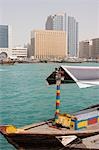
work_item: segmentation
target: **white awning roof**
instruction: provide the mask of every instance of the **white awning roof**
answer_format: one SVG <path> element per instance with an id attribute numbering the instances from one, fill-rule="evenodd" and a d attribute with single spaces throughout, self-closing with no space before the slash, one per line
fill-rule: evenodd
<path id="1" fill-rule="evenodd" d="M 95 86 L 99 85 L 99 67 L 95 67 L 81 66 L 61 66 L 64 70 L 77 84 L 80 88 L 84 88 L 88 87 Z"/>

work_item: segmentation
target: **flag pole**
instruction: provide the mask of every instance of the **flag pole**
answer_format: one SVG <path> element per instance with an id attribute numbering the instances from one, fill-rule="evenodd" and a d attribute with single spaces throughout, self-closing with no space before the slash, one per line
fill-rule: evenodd
<path id="1" fill-rule="evenodd" d="M 55 70 L 56 72 L 56 104 L 55 117 L 55 124 L 59 123 L 58 122 L 58 117 L 60 113 L 60 91 L 61 77 L 61 71 L 56 68 Z"/>

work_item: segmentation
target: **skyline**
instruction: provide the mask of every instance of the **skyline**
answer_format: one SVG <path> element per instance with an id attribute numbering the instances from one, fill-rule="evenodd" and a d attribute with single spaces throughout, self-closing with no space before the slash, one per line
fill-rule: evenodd
<path id="1" fill-rule="evenodd" d="M 11 25 L 12 27 L 12 34 L 13 42 L 12 40 L 13 46 L 17 46 L 20 45 L 22 46 L 30 42 L 30 37 L 31 33 L 29 33 L 33 30 L 40 29 L 45 29 L 45 23 L 48 16 L 51 15 L 62 12 L 66 12 L 67 15 L 75 17 L 79 24 L 79 41 L 95 38 L 99 37 L 99 1 L 97 0 L 75 0 L 75 3 L 74 0 L 35 0 L 6 0 L 0 0 L 0 24 Z"/>

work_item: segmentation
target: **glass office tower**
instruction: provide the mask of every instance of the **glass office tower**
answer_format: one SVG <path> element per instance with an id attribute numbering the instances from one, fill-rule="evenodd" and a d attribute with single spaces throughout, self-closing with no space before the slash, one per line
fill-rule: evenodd
<path id="1" fill-rule="evenodd" d="M 78 44 L 78 21 L 77 23 L 74 17 L 72 17 L 68 16 L 68 44 L 69 56 L 73 56 L 71 57 L 77 56 Z"/>
<path id="2" fill-rule="evenodd" d="M 46 30 L 61 30 L 66 31 L 66 13 L 56 13 L 58 14 L 48 16 L 45 27 Z"/>
<path id="3" fill-rule="evenodd" d="M 61 30 L 66 32 L 67 38 L 66 37 L 67 41 L 66 41 L 68 48 L 68 53 L 69 57 L 76 57 L 78 52 L 78 23 L 74 17 L 68 16 L 67 18 L 66 13 L 56 13 L 58 14 L 48 16 L 45 27 L 46 30 Z"/>
<path id="4" fill-rule="evenodd" d="M 9 46 L 9 35 L 8 26 L 6 25 L 0 25 L 0 48 L 8 48 Z"/>

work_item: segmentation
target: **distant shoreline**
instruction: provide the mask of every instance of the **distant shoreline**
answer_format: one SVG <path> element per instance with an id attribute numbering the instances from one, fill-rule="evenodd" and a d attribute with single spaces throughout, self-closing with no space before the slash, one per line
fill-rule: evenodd
<path id="1" fill-rule="evenodd" d="M 73 64 L 78 63 L 99 63 L 99 60 L 91 60 L 81 61 L 77 60 L 79 61 L 75 60 L 65 60 L 67 61 L 63 60 L 50 61 L 48 60 L 14 60 L 8 61 L 10 60 L 6 61 L 0 61 L 0 64 L 3 65 L 5 64 L 10 65 L 18 63 L 19 64 L 23 64 L 21 63 L 28 64 L 41 63 L 69 63 Z"/>

